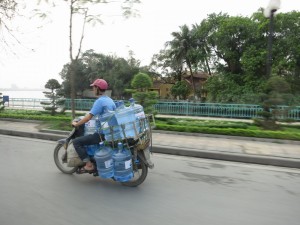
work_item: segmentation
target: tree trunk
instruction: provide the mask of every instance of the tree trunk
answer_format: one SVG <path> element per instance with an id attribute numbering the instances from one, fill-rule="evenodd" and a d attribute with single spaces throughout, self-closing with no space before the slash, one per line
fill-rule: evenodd
<path id="1" fill-rule="evenodd" d="M 72 117 L 74 120 L 75 116 L 75 100 L 76 96 L 75 85 L 75 63 L 73 60 L 70 65 L 70 74 L 71 90 L 71 105 Z"/>
<path id="2" fill-rule="evenodd" d="M 188 59 L 187 61 L 187 65 L 188 65 L 191 77 L 192 86 L 193 90 L 193 95 L 195 101 L 196 98 L 195 87 L 193 73 L 192 69 L 191 64 Z"/>
<path id="3" fill-rule="evenodd" d="M 70 0 L 70 12 L 69 31 L 69 40 L 70 44 L 69 48 L 70 62 L 69 70 L 70 70 L 71 94 L 71 105 L 72 117 L 74 120 L 75 116 L 75 78 L 75 72 L 73 56 L 72 50 L 73 52 L 72 34 L 72 26 L 73 10 L 73 6 L 74 0 Z"/>

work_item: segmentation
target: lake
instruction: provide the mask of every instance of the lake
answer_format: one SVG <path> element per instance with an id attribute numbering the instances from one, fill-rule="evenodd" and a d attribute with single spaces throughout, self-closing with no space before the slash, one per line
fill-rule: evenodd
<path id="1" fill-rule="evenodd" d="M 34 91 L 26 90 L 8 91 L 2 91 L 0 88 L 0 93 L 2 93 L 2 96 L 9 96 L 10 100 L 12 98 L 31 98 L 42 99 L 46 99 L 46 98 L 42 90 L 36 91 L 35 89 Z"/>

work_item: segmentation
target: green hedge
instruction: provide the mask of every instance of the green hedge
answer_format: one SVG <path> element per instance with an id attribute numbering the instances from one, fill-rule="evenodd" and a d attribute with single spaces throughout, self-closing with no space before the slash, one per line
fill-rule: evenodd
<path id="1" fill-rule="evenodd" d="M 0 118 L 6 118 L 19 119 L 32 120 L 49 121 L 72 121 L 72 118 L 67 116 L 58 116 L 40 115 L 36 115 L 28 114 L 30 115 L 19 114 L 1 113 L 0 116 Z"/>
<path id="2" fill-rule="evenodd" d="M 218 128 L 202 127 L 186 126 L 174 125 L 156 124 L 156 129 L 161 130 L 173 131 L 182 132 L 201 133 L 212 134 L 228 135 L 237 136 L 256 137 L 261 138 L 285 139 L 292 140 L 300 140 L 300 133 L 298 132 L 273 131 L 261 130 L 253 130 L 234 128 Z"/>

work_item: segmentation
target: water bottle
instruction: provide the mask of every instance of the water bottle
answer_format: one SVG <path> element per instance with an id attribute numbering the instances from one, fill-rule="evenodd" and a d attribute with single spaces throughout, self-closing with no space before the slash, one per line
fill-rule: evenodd
<path id="1" fill-rule="evenodd" d="M 119 106 L 119 101 L 114 101 L 114 102 L 116 106 L 116 110 Z"/>
<path id="2" fill-rule="evenodd" d="M 104 112 L 99 118 L 101 129 L 105 137 L 105 140 L 110 141 L 118 140 L 121 139 L 120 128 L 118 124 L 114 115 L 116 113 L 113 111 L 109 111 L 107 107 L 108 106 L 104 106 Z"/>
<path id="3" fill-rule="evenodd" d="M 150 127 L 148 125 L 147 123 L 146 118 L 144 111 L 143 106 L 140 105 L 135 103 L 135 100 L 132 98 L 129 99 L 130 103 L 130 106 L 134 111 L 135 116 L 136 120 L 136 127 L 139 133 L 141 133 Z"/>
<path id="4" fill-rule="evenodd" d="M 89 120 L 89 121 L 85 123 L 84 128 L 84 135 L 95 134 L 93 133 L 97 132 L 97 126 L 96 117 L 95 116 L 90 119 L 92 120 Z"/>
<path id="5" fill-rule="evenodd" d="M 131 107 L 125 107 L 124 102 L 125 101 L 120 101 L 119 104 L 119 106 L 115 113 L 115 117 L 117 122 L 120 127 L 121 132 L 121 139 L 130 138 L 134 138 L 134 140 L 137 136 L 137 133 L 135 132 L 134 125 L 135 120 L 134 111 Z"/>
<path id="6" fill-rule="evenodd" d="M 130 102 L 130 107 L 134 108 L 135 116 L 138 118 L 145 118 L 145 114 L 144 111 L 143 106 L 139 104 L 136 104 L 134 98 L 130 98 L 129 100 Z"/>
<path id="7" fill-rule="evenodd" d="M 98 173 L 100 177 L 105 178 L 110 178 L 114 176 L 114 167 L 113 160 L 112 155 L 113 157 L 113 152 L 111 148 L 106 146 L 105 147 L 103 142 L 100 142 L 98 146 L 100 146 L 99 147 L 94 156 L 95 161 L 96 161 Z"/>
<path id="8" fill-rule="evenodd" d="M 91 120 L 85 123 L 84 128 L 84 135 L 88 135 L 93 134 L 98 131 L 97 120 L 97 116 L 94 116 Z M 94 155 L 96 150 L 98 149 L 98 145 L 88 145 L 87 147 L 86 145 L 87 152 L 89 156 L 93 156 Z"/>
<path id="9" fill-rule="evenodd" d="M 115 180 L 120 182 L 124 182 L 128 181 L 133 178 L 132 159 L 131 153 L 128 149 L 124 147 L 122 143 L 119 142 L 118 145 L 118 151 L 113 154 L 114 170 L 114 176 Z"/>

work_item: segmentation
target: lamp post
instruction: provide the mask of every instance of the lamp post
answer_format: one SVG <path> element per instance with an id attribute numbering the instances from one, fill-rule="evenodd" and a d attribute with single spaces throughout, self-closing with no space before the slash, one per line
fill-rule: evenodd
<path id="1" fill-rule="evenodd" d="M 268 79 L 271 75 L 272 67 L 272 46 L 274 27 L 274 13 L 280 8 L 280 4 L 281 4 L 280 0 L 270 0 L 268 5 L 266 9 L 265 7 L 264 13 L 265 17 L 270 18 L 269 28 L 268 43 L 268 51 L 267 64 L 266 73 L 267 71 L 267 75 Z"/>

